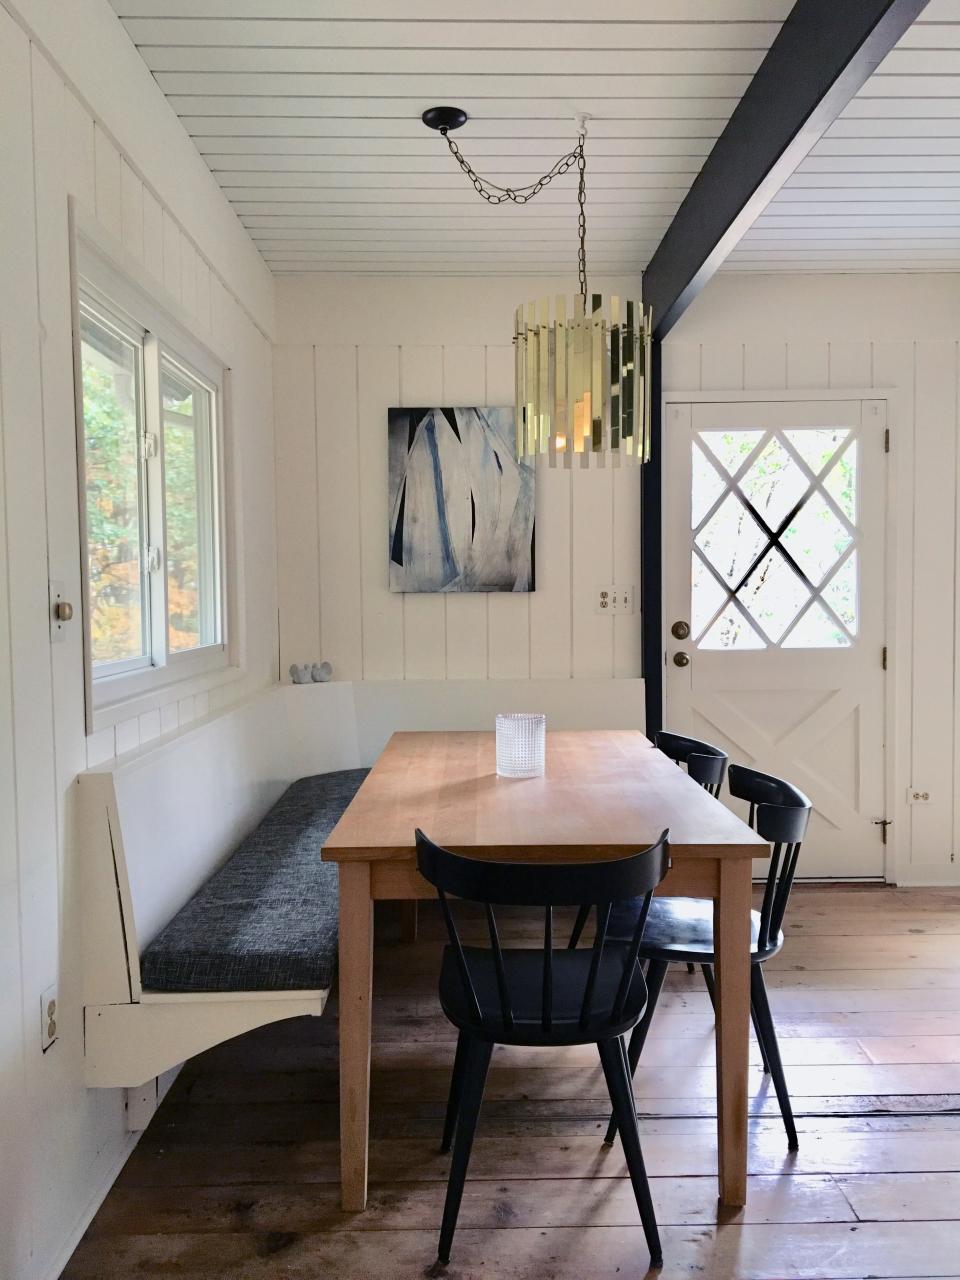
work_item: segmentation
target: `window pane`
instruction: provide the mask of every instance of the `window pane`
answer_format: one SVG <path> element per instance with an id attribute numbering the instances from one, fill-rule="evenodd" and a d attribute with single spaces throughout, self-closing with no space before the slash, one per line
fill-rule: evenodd
<path id="1" fill-rule="evenodd" d="M 85 491 L 87 530 L 91 651 L 94 664 L 142 658 L 146 653 L 145 595 L 141 556 L 143 542 L 141 467 L 139 449 L 141 404 L 140 387 L 141 349 L 83 312 L 81 316 L 81 360 L 83 400 Z"/>
<path id="2" fill-rule="evenodd" d="M 163 403 L 165 516 L 168 625 L 168 648 L 173 654 L 220 642 L 217 518 L 213 396 L 209 389 L 164 357 L 161 368 L 161 390 Z"/>

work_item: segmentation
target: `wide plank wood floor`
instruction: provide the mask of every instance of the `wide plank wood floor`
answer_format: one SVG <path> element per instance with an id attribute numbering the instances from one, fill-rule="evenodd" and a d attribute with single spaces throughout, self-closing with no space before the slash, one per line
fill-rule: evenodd
<path id="1" fill-rule="evenodd" d="M 451 1264 L 444 1270 L 433 1266 L 448 1164 L 437 1148 L 455 1040 L 435 1000 L 442 927 L 431 906 L 422 906 L 420 940 L 412 945 L 395 942 L 389 905 L 377 922 L 370 1207 L 362 1216 L 342 1213 L 338 1203 L 336 1006 L 322 1018 L 279 1023 L 221 1046 L 187 1064 L 64 1272 L 66 1280 L 327 1278 L 386 1280 L 444 1274 L 452 1280 L 628 1280 L 645 1274 L 647 1255 L 620 1149 L 601 1146 L 608 1108 L 594 1050 L 495 1051 Z M 800 1152 L 789 1154 L 772 1090 L 756 1059 L 751 1079 L 750 1198 L 745 1210 L 717 1222 L 712 1013 L 700 978 L 674 968 L 637 1076 L 644 1148 L 664 1240 L 664 1276 L 709 1280 L 908 1280 L 921 1277 L 960 1277 L 960 891 L 800 886 L 790 904 L 788 945 L 766 970 L 800 1133 Z M 503 930 L 512 940 L 536 938 L 525 917 L 517 912 Z"/>

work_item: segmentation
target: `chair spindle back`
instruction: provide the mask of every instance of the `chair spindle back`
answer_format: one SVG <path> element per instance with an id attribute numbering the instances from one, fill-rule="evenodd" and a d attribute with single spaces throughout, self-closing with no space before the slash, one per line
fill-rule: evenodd
<path id="1" fill-rule="evenodd" d="M 550 1033 L 554 1023 L 554 906 L 575 906 L 596 911 L 596 929 L 578 1017 L 581 1030 L 591 1022 L 613 904 L 643 899 L 629 946 L 617 945 L 622 967 L 608 1019 L 614 1023 L 622 1016 L 637 969 L 637 960 L 652 894 L 670 867 L 668 832 L 664 831 L 654 845 L 629 857 L 597 863 L 510 863 L 469 858 L 440 847 L 418 830 L 416 834 L 418 867 L 422 876 L 435 886 L 461 982 L 479 1027 L 486 1021 L 450 903 L 451 896 L 484 905 L 502 1022 L 508 1030 L 515 1022 L 514 1003 L 494 908 L 500 904 L 543 908 L 542 977 L 540 1021 L 543 1032 Z"/>
<path id="2" fill-rule="evenodd" d="M 802 791 L 785 781 L 743 766 L 731 765 L 729 771 L 730 794 L 750 804 L 749 824 L 765 839 L 770 841 L 773 847 L 761 906 L 758 948 L 762 952 L 775 942 L 781 930 L 797 867 L 802 841 L 805 835 L 812 807 L 811 802 Z"/>
<path id="3" fill-rule="evenodd" d="M 654 745 L 671 759 L 686 766 L 688 775 L 716 797 L 719 796 L 729 758 L 726 752 L 708 743 L 686 736 L 660 730 L 655 734 Z"/>

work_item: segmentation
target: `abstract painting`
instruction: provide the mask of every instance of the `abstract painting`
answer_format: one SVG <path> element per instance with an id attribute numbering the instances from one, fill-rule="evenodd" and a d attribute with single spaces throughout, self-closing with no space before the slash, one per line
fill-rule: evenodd
<path id="1" fill-rule="evenodd" d="M 513 408 L 442 408 L 392 408 L 388 410 L 389 473 L 389 553 L 390 590 L 398 592 L 526 592 L 534 590 L 534 468 L 527 462 L 517 462 Z"/>

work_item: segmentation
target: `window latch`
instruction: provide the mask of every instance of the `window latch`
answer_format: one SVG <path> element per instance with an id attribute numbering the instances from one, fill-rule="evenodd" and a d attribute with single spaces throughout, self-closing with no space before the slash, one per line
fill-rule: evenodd
<path id="1" fill-rule="evenodd" d="M 161 568 L 162 561 L 161 550 L 158 546 L 148 546 L 146 550 L 146 567 L 148 572 L 153 573 L 158 572 Z"/>
<path id="2" fill-rule="evenodd" d="M 144 432 L 141 437 L 142 455 L 144 459 L 148 459 L 157 458 L 159 451 L 158 438 L 155 432 Z"/>

